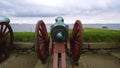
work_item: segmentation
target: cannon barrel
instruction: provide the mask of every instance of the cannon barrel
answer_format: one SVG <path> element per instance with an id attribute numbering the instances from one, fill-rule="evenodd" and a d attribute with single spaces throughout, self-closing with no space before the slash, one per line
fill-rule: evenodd
<path id="1" fill-rule="evenodd" d="M 10 19 L 8 18 L 0 18 L 0 22 L 9 23 L 10 23 Z"/>
<path id="2" fill-rule="evenodd" d="M 53 41 L 58 42 L 65 42 L 67 40 L 68 34 L 68 26 L 64 23 L 64 19 L 62 17 L 58 17 L 54 20 L 56 20 L 56 23 L 51 26 L 51 30 L 50 34 L 51 32 L 51 36 L 53 40 Z"/>
<path id="3" fill-rule="evenodd" d="M 42 20 L 39 21 L 36 26 L 36 36 L 35 34 L 36 38 L 36 42 L 37 46 L 36 47 L 38 55 L 38 56 L 42 62 L 42 63 L 46 63 L 46 61 L 48 57 L 48 56 L 53 54 L 53 68 L 57 68 L 59 67 L 58 64 L 60 60 L 62 62 L 60 62 L 62 66 L 60 67 L 65 68 L 66 68 L 66 55 L 69 55 L 75 64 L 78 64 L 78 62 L 82 49 L 82 24 L 80 20 L 76 20 L 76 21 L 73 28 L 71 35 L 72 36 L 68 36 L 68 28 L 69 30 L 68 24 L 67 26 L 64 22 L 64 19 L 62 17 L 58 17 L 54 20 L 56 21 L 52 26 L 51 24 L 50 33 L 50 38 L 49 35 L 48 36 L 47 31 L 44 21 Z M 59 60 L 57 59 L 62 58 Z"/>

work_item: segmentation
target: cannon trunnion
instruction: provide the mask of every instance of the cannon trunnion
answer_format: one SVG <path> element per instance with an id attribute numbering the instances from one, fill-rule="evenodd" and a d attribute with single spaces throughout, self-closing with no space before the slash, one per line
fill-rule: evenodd
<path id="1" fill-rule="evenodd" d="M 38 55 L 39 58 L 41 59 L 42 63 L 46 63 L 46 61 L 48 57 L 49 56 L 53 55 L 53 68 L 58 68 L 59 66 L 59 61 L 61 61 L 61 66 L 62 68 L 66 68 L 67 67 L 66 62 L 66 55 L 68 55 L 75 64 L 78 64 L 78 60 L 79 60 L 82 48 L 83 43 L 82 36 L 82 22 L 81 24 L 80 20 L 76 20 L 76 21 L 73 28 L 72 33 L 71 35 L 67 34 L 69 33 L 69 27 L 64 23 L 64 19 L 62 17 L 58 17 L 54 20 L 56 21 L 55 24 L 52 25 L 50 31 L 50 36 L 48 36 L 46 27 L 44 22 L 42 21 L 44 20 L 41 20 L 37 23 L 36 28 L 36 36 L 35 34 L 36 40 L 36 48 Z"/>

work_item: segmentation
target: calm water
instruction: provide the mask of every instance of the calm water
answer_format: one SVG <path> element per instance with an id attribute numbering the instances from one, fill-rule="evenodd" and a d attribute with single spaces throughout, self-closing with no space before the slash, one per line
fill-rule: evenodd
<path id="1" fill-rule="evenodd" d="M 12 28 L 14 32 L 35 32 L 35 28 L 36 24 L 11 24 Z M 106 27 L 111 30 L 120 30 L 120 24 L 83 24 L 83 28 L 101 28 L 105 26 Z M 50 30 L 50 28 L 51 24 L 47 24 L 46 26 L 47 28 L 48 33 Z M 69 26 L 69 28 L 73 28 L 73 24 L 68 24 Z"/>

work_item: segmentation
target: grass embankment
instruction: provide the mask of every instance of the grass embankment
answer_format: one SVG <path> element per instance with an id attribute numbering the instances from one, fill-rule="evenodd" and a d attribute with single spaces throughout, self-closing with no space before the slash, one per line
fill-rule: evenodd
<path id="1" fill-rule="evenodd" d="M 89 28 L 84 28 L 83 34 L 83 38 L 84 42 L 120 42 L 120 30 L 109 30 L 103 29 Z M 35 33 L 33 32 L 14 32 L 15 43 L 16 42 L 35 42 Z M 70 33 L 71 35 L 71 30 Z"/>

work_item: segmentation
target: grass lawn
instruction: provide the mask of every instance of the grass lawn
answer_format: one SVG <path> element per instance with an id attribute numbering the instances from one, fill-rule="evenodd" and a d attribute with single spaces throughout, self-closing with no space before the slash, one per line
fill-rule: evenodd
<path id="1" fill-rule="evenodd" d="M 35 33 L 33 32 L 14 32 L 14 41 L 17 42 L 35 42 Z"/>
<path id="2" fill-rule="evenodd" d="M 85 42 L 120 42 L 120 30 L 113 30 L 101 29 L 89 28 L 85 28 L 83 34 L 84 43 Z"/>
<path id="3" fill-rule="evenodd" d="M 84 28 L 83 31 L 83 38 L 84 42 L 120 42 L 120 30 L 111 30 L 103 29 L 89 28 Z M 35 33 L 33 32 L 14 32 L 14 41 L 17 42 L 35 42 Z M 70 29 L 69 33 L 71 34 L 72 31 Z"/>

